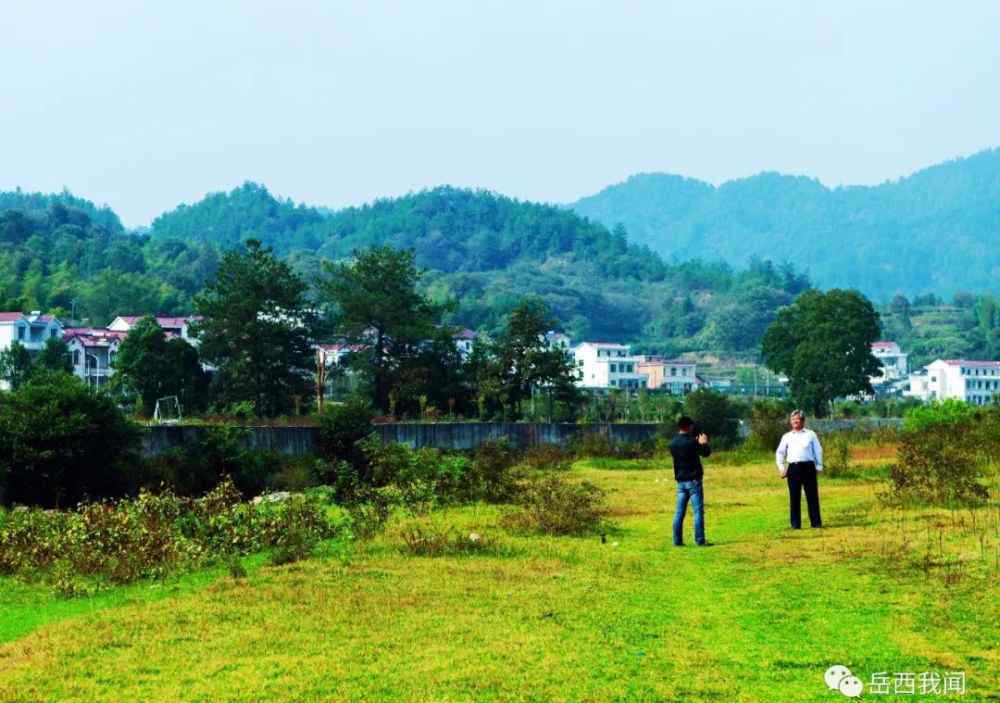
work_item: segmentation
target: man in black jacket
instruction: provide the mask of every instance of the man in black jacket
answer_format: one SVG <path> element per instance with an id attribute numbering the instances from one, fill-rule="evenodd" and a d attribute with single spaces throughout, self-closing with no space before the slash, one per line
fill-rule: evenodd
<path id="1" fill-rule="evenodd" d="M 711 453 L 708 436 L 702 432 L 694 437 L 694 424 L 691 418 L 684 416 L 678 420 L 678 433 L 671 441 L 669 446 L 673 460 L 675 479 L 677 483 L 676 511 L 673 522 L 673 542 L 675 546 L 683 546 L 683 521 L 685 516 L 687 505 L 690 499 L 694 516 L 695 541 L 700 546 L 708 546 L 705 536 L 704 521 L 704 500 L 702 484 L 703 472 L 701 457 L 707 457 Z"/>

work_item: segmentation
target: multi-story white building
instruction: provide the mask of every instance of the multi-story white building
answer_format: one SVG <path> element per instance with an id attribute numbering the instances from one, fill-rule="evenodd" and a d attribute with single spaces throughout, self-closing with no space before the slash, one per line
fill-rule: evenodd
<path id="1" fill-rule="evenodd" d="M 871 346 L 872 353 L 881 364 L 881 373 L 870 378 L 870 382 L 874 385 L 902 379 L 908 375 L 908 355 L 904 353 L 896 342 L 890 341 L 876 341 Z"/>
<path id="2" fill-rule="evenodd" d="M 949 399 L 959 399 L 975 405 L 985 405 L 991 403 L 995 395 L 1000 397 L 1000 361 L 968 360 L 937 360 L 924 367 L 923 371 L 910 375 L 910 388 L 905 394 L 925 401 Z"/>
<path id="3" fill-rule="evenodd" d="M 643 357 L 631 356 L 629 346 L 615 343 L 583 342 L 573 349 L 573 354 L 578 370 L 577 385 L 588 388 L 604 388 L 637 389 L 646 386 L 646 376 L 638 371 L 638 366 Z"/>

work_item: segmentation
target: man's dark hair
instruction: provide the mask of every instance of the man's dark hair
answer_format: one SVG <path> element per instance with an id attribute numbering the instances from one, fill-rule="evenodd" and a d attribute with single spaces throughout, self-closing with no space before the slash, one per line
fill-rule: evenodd
<path id="1" fill-rule="evenodd" d="M 679 430 L 686 431 L 690 431 L 694 426 L 694 422 L 689 416 L 683 416 L 678 419 L 677 426 Z"/>

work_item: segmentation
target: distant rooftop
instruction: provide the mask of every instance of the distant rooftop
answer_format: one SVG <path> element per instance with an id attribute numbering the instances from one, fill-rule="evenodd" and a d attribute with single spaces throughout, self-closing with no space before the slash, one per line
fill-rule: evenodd
<path id="1" fill-rule="evenodd" d="M 988 360 L 975 360 L 953 359 L 943 360 L 944 363 L 953 366 L 987 367 L 991 368 L 1000 367 L 1000 361 Z"/>

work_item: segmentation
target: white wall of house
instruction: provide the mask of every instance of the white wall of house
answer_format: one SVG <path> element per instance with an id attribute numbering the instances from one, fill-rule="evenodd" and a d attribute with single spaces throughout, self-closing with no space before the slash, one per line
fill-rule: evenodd
<path id="1" fill-rule="evenodd" d="M 870 379 L 873 384 L 902 379 L 908 375 L 908 354 L 903 352 L 896 342 L 876 342 L 871 348 L 873 356 L 881 363 L 881 373 Z"/>
<path id="2" fill-rule="evenodd" d="M 60 339 L 64 331 L 60 322 L 49 316 L 44 316 L 37 312 L 33 312 L 14 319 L 0 321 L 0 352 L 8 349 L 17 341 L 30 352 L 37 353 L 43 349 L 48 339 L 53 338 Z"/>
<path id="3" fill-rule="evenodd" d="M 962 400 L 975 405 L 985 405 L 991 403 L 994 396 L 1000 396 L 1000 361 L 968 360 L 936 360 L 925 367 L 925 373 L 911 374 L 910 379 L 910 389 L 906 394 L 927 401 L 950 399 Z"/>
<path id="4" fill-rule="evenodd" d="M 114 373 L 114 364 L 119 342 L 115 339 L 96 339 L 88 337 L 70 337 L 67 342 L 73 373 L 87 383 L 93 389 L 103 389 L 109 382 Z"/>
<path id="5" fill-rule="evenodd" d="M 642 361 L 642 357 L 632 356 L 628 346 L 614 343 L 583 342 L 572 350 L 578 370 L 577 385 L 590 388 L 604 388 L 637 389 L 646 386 L 646 376 L 638 371 L 638 364 Z"/>
<path id="6" fill-rule="evenodd" d="M 164 331 L 178 336 L 193 346 L 198 347 L 199 343 L 198 339 L 191 335 L 191 325 L 197 318 L 178 316 L 156 316 L 155 318 L 158 324 Z M 128 333 L 143 316 L 118 316 L 106 328 L 111 331 Z"/>

